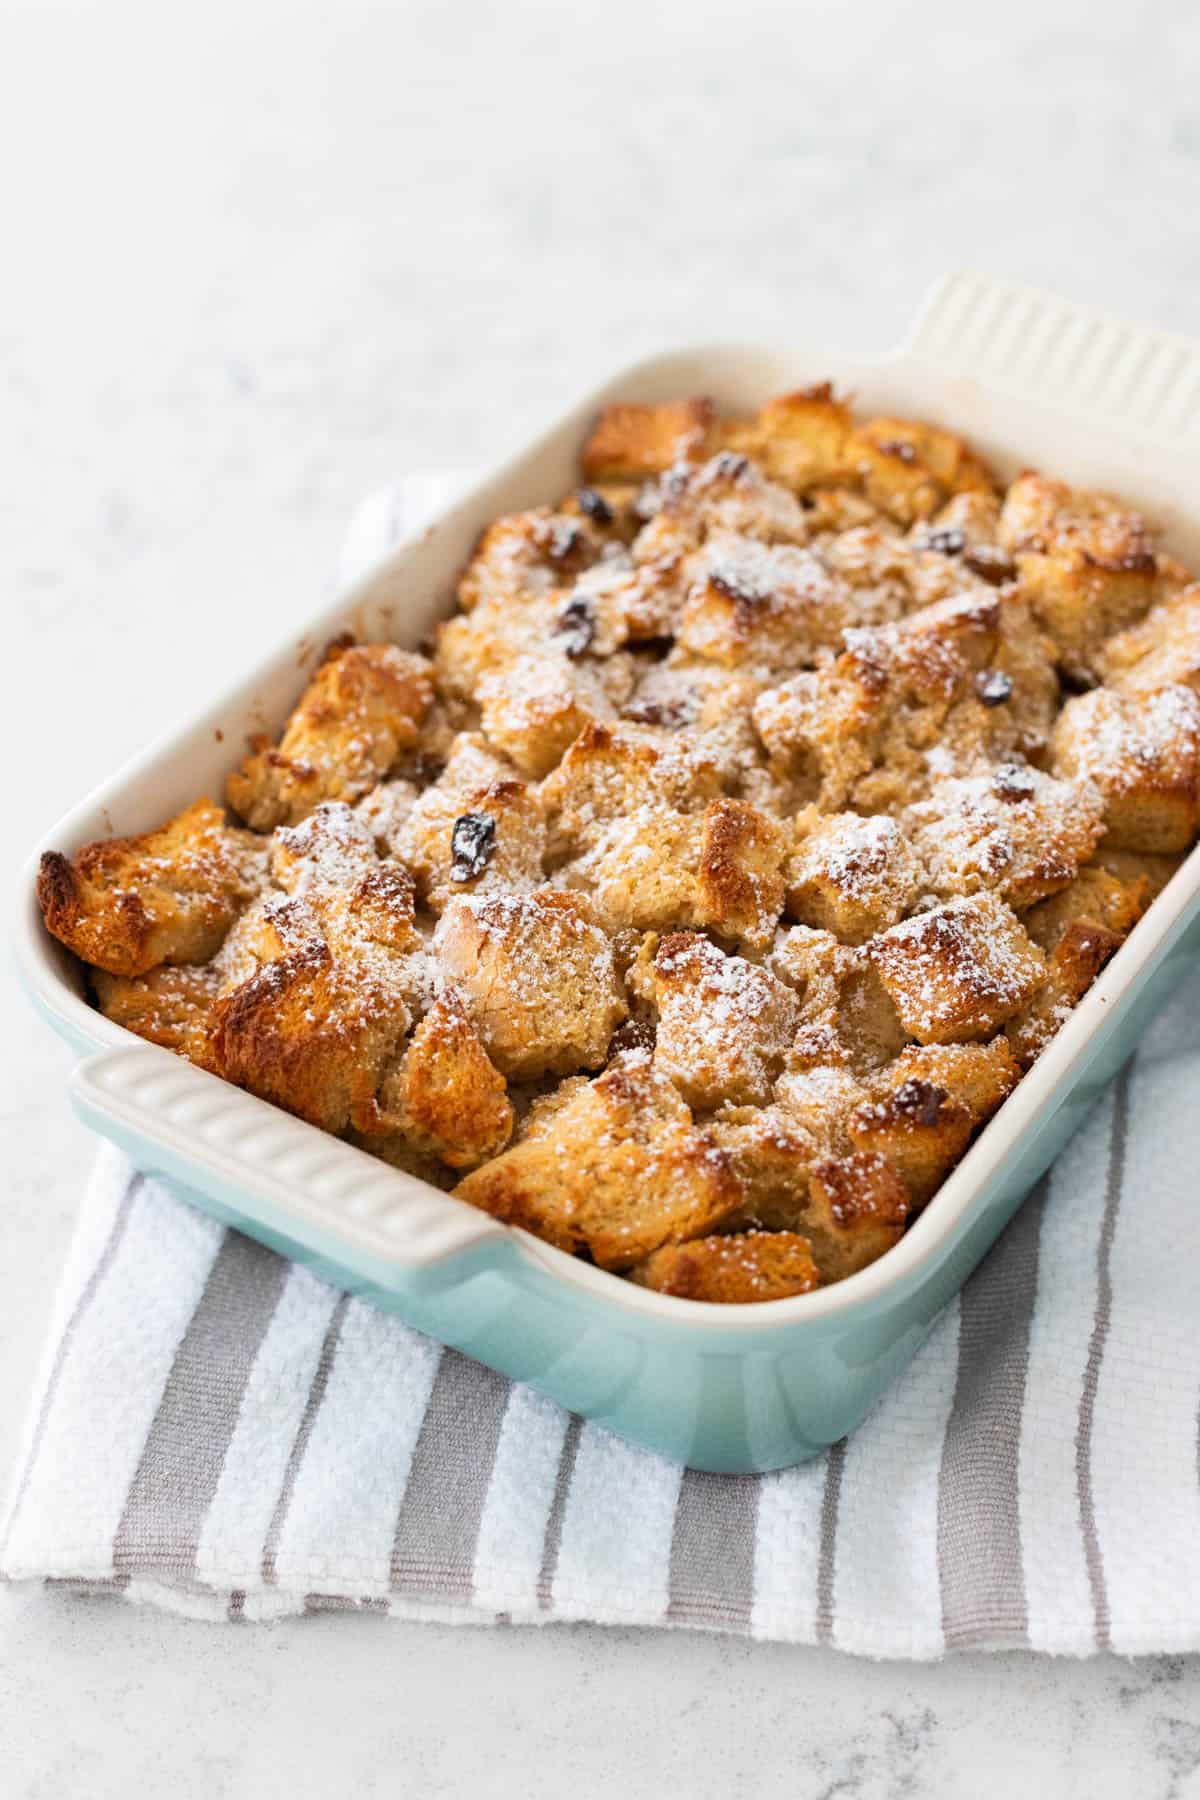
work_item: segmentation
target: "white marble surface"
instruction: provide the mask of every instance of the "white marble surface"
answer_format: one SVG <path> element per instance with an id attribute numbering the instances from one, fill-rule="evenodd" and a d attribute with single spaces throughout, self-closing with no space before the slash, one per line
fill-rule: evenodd
<path id="1" fill-rule="evenodd" d="M 1200 13 L 1185 0 L 1134 6 L 1017 0 L 989 14 L 965 5 L 715 4 L 611 0 L 604 8 L 225 0 L 186 10 L 139 1 L 0 0 L 0 159 L 6 246 L 0 294 L 0 551 L 7 674 L 1 719 L 11 855 L 88 782 L 191 706 L 316 600 L 350 504 L 366 486 L 403 467 L 484 460 L 605 367 L 655 345 L 733 332 L 879 348 L 898 333 L 930 277 L 963 260 L 1183 330 L 1197 328 Z M 720 1639 L 594 1631 L 472 1632 L 333 1617 L 269 1630 L 206 1628 L 64 1595 L 0 1593 L 0 1728 L 6 1796 L 301 1796 L 351 1792 L 894 1795 L 1200 1796 L 1200 1666 L 1177 1659 L 1061 1666 L 1007 1656 L 910 1669 Z M 0 1474 L 6 1474 L 89 1151 L 62 1098 L 66 1055 L 28 1015 L 6 972 L 0 1060 L 6 1302 L 0 1313 Z"/>

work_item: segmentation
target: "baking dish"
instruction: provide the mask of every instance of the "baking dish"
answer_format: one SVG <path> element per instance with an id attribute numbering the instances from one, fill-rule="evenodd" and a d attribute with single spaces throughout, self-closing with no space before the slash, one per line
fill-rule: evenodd
<path id="1" fill-rule="evenodd" d="M 729 347 L 677 351 L 632 367 L 580 402 L 548 432 L 353 587 L 202 718 L 140 756 L 49 830 L 29 866 L 16 931 L 19 968 L 43 1016 L 84 1055 L 70 1087 L 80 1116 L 196 1204 L 449 1344 L 642 1444 L 703 1470 L 762 1471 L 804 1460 L 855 1427 L 906 1361 L 1124 1058 L 1200 937 L 1200 852 L 1190 855 L 1015 1093 L 999 1111 L 898 1247 L 857 1275 L 819 1292 L 757 1306 L 714 1306 L 661 1295 L 584 1264 L 433 1189 L 122 1030 L 87 1005 L 78 966 L 43 932 L 33 895 L 37 853 L 49 845 L 69 853 L 96 836 L 146 830 L 202 792 L 219 793 L 234 752 L 249 732 L 276 727 L 297 698 L 325 641 L 341 630 L 413 645 L 451 604 L 455 578 L 484 522 L 568 489 L 586 427 L 601 404 L 709 392 L 722 410 L 749 412 L 770 395 L 829 377 L 867 410 L 924 417 L 964 434 L 1006 477 L 1029 461 L 1077 483 L 1114 487 L 1162 525 L 1169 549 L 1200 566 L 1200 521 L 1187 518 L 1200 470 L 1200 346 L 1119 325 L 1044 297 L 960 274 L 939 285 L 902 348 L 872 363 L 828 353 Z"/>

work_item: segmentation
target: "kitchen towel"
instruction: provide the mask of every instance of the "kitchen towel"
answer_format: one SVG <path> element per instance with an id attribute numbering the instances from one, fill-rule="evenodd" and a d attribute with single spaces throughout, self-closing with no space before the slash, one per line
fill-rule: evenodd
<path id="1" fill-rule="evenodd" d="M 337 1607 L 456 1622 L 539 1623 L 560 1620 L 719 1629 L 888 1657 L 933 1658 L 955 1649 L 1021 1646 L 1056 1654 L 1200 1650 L 1200 1222 L 1200 969 L 1144 1037 L 1137 1054 L 874 1413 L 821 1460 L 760 1478 L 686 1472 L 420 1335 L 202 1216 L 105 1146 L 81 1213 L 0 1546 L 3 1574 L 115 1592 L 203 1618 L 261 1620 Z M 354 521 L 341 574 L 348 581 L 453 489 L 455 479 L 426 477 L 376 494 Z"/>

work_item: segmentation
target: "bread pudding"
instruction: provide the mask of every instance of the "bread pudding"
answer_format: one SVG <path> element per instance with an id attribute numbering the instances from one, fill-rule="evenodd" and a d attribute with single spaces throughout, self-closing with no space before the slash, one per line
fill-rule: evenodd
<path id="1" fill-rule="evenodd" d="M 609 407 L 582 448 L 581 485 L 559 501 L 492 522 L 459 580 L 456 609 L 418 654 L 380 643 L 333 642 L 278 738 L 251 740 L 220 802 L 205 797 L 153 831 L 43 857 L 37 891 L 46 927 L 86 964 L 96 1005 L 111 1020 L 404 1170 L 637 1284 L 688 1299 L 745 1303 L 801 1294 L 854 1273 L 895 1245 L 1162 888 L 1200 830 L 1200 588 L 1123 501 L 1028 471 L 1005 487 L 960 438 L 900 417 L 859 421 L 824 385 L 769 402 L 754 418 L 722 418 L 706 400 Z"/>

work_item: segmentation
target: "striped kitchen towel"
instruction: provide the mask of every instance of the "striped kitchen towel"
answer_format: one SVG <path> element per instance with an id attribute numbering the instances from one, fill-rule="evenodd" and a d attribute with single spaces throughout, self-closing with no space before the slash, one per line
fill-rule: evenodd
<path id="1" fill-rule="evenodd" d="M 823 1459 L 767 1477 L 720 1477 L 682 1470 L 434 1343 L 202 1216 L 105 1147 L 81 1216 L 0 1547 L 4 1575 L 103 1589 L 206 1618 L 266 1619 L 334 1607 L 460 1622 L 575 1620 L 714 1628 L 880 1656 L 932 1658 L 952 1649 L 1021 1645 L 1059 1654 L 1200 1650 L 1200 1368 L 1197 1085 L 1200 1080 L 1200 970 L 1144 1038 L 1138 1053 L 873 1415 Z M 349 550 L 355 565 L 372 559 L 412 502 L 412 489 L 382 495 L 361 515 Z"/>

